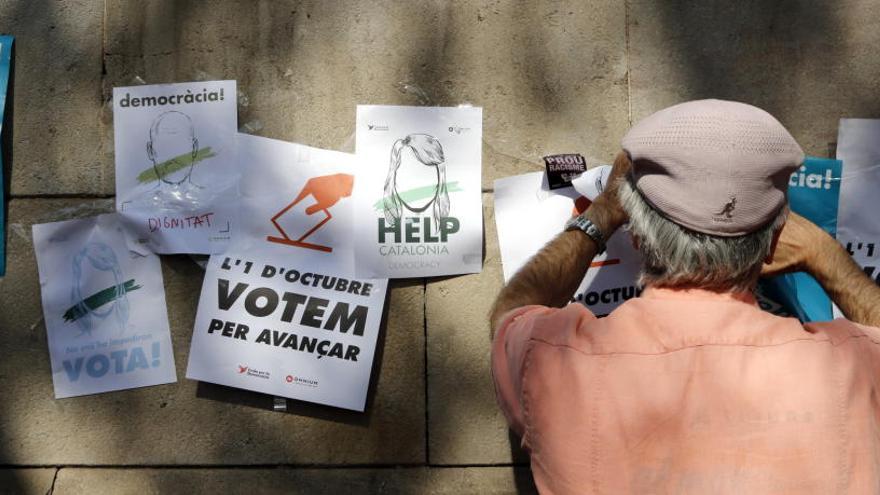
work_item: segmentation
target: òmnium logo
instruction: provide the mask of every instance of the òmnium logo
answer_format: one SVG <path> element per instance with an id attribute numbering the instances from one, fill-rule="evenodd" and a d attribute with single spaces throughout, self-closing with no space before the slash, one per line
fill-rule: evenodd
<path id="1" fill-rule="evenodd" d="M 271 374 L 267 371 L 261 371 L 254 368 L 253 367 L 238 365 L 238 374 L 244 374 L 248 376 L 265 379 L 269 379 Z"/>
<path id="2" fill-rule="evenodd" d="M 713 220 L 717 222 L 730 223 L 732 222 L 733 213 L 735 209 L 736 205 L 736 197 L 732 196 L 728 202 L 724 206 L 721 210 L 717 212 L 713 218 Z"/>
<path id="3" fill-rule="evenodd" d="M 369 131 L 388 131 L 389 129 L 390 128 L 386 125 L 370 124 L 367 125 Z"/>
<path id="4" fill-rule="evenodd" d="M 318 380 L 310 379 L 292 375 L 287 375 L 285 379 L 286 382 L 293 385 L 297 385 L 316 388 L 319 384 Z"/>

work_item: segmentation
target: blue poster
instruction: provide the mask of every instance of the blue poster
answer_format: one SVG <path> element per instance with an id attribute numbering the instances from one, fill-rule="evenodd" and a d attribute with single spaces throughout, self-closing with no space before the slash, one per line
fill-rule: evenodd
<path id="1" fill-rule="evenodd" d="M 6 262 L 5 243 L 5 180 L 3 172 L 4 168 L 4 162 L 3 157 L 10 150 L 4 150 L 3 145 L 6 140 L 3 133 L 4 129 L 3 124 L 6 114 L 6 104 L 11 68 L 11 63 L 13 36 L 0 36 L 0 276 L 5 275 Z"/>
<path id="2" fill-rule="evenodd" d="M 834 237 L 837 230 L 837 215 L 840 192 L 840 180 L 842 172 L 842 161 L 812 157 L 806 157 L 804 163 L 791 177 L 789 183 L 789 201 L 791 209 L 816 224 Z M 796 272 L 762 280 L 761 289 L 767 296 L 781 304 L 787 311 L 804 322 L 815 321 L 828 321 L 833 319 L 831 301 L 818 282 L 810 275 L 804 272 Z"/>

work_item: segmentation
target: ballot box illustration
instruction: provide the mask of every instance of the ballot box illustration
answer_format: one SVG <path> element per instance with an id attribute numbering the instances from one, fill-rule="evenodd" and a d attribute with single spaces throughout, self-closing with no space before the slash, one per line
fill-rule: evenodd
<path id="1" fill-rule="evenodd" d="M 332 253 L 333 247 L 307 242 L 306 240 L 319 229 L 329 222 L 333 217 L 329 209 L 341 199 L 351 195 L 354 181 L 353 176 L 346 174 L 333 174 L 309 179 L 296 198 L 270 219 L 272 223 L 278 231 L 281 237 L 275 236 L 267 236 L 267 241 Z"/>

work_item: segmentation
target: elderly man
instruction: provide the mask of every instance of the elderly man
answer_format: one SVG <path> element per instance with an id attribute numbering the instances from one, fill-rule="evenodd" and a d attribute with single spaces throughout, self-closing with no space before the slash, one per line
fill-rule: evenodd
<path id="1" fill-rule="evenodd" d="M 661 111 L 637 123 L 623 139 L 607 190 L 520 270 L 498 296 L 490 321 L 494 332 L 492 366 L 499 406 L 529 452 L 536 484 L 543 493 L 880 493 L 880 329 L 880 291 L 831 236 L 787 209 L 787 179 L 803 160 L 801 148 L 777 120 L 758 108 L 735 102 L 707 100 L 681 104 Z M 579 304 L 568 304 L 593 257 L 604 249 L 604 241 L 626 222 L 643 260 L 640 279 L 645 291 L 600 320 Z M 848 319 L 809 324 L 761 312 L 752 293 L 760 275 L 805 269 L 816 277 Z"/>

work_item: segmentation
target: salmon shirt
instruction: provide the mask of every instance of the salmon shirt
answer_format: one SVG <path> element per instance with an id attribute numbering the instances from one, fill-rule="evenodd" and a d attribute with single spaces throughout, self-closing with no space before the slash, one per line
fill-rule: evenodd
<path id="1" fill-rule="evenodd" d="M 752 294 L 647 288 L 639 298 L 629 300 L 600 320 L 578 303 L 561 309 L 536 306 L 518 308 L 505 315 L 492 344 L 492 368 L 498 403 L 531 457 L 532 472 L 540 492 L 547 494 L 596 493 L 805 494 L 880 493 L 880 418 L 878 414 L 878 380 L 880 376 L 880 330 L 839 319 L 832 322 L 801 324 L 797 319 L 778 317 L 760 310 Z"/>

